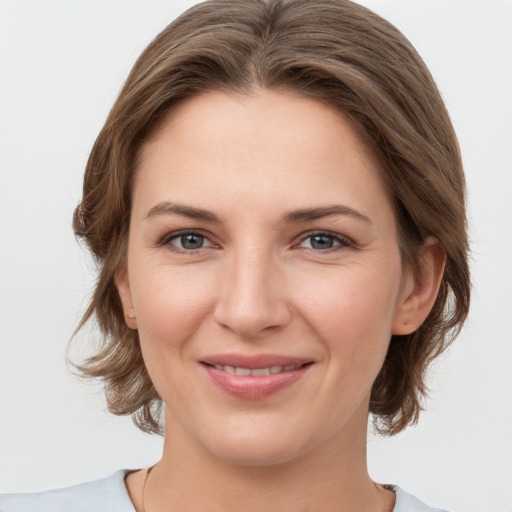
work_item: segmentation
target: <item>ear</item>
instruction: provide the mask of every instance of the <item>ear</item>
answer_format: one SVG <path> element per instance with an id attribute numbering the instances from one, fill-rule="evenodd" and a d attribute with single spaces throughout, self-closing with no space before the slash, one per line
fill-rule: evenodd
<path id="1" fill-rule="evenodd" d="M 117 290 L 121 300 L 126 323 L 129 328 L 134 330 L 137 329 L 137 322 L 135 312 L 133 305 L 128 273 L 126 267 L 124 267 L 115 275 L 115 282 Z"/>
<path id="2" fill-rule="evenodd" d="M 418 260 L 419 265 L 418 274 L 414 275 L 409 272 L 405 279 L 392 328 L 392 335 L 404 335 L 411 334 L 424 322 L 431 310 L 436 300 L 444 271 L 446 259 L 446 253 L 437 239 L 433 237 L 428 237 L 421 248 Z"/>

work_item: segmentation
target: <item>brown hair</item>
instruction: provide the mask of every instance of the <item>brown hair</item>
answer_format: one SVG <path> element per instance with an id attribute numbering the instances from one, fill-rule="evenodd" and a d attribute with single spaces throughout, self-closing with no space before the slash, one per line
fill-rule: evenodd
<path id="1" fill-rule="evenodd" d="M 109 410 L 116 414 L 130 414 L 142 430 L 160 433 L 159 412 L 161 402 L 146 371 L 140 351 L 138 333 L 127 328 L 114 277 L 125 265 L 133 182 L 139 150 L 171 107 L 185 98 L 210 90 L 249 93 L 257 87 L 289 91 L 321 101 L 347 114 L 360 134 L 370 143 L 380 164 L 382 177 L 396 210 L 403 265 L 415 270 L 419 244 L 430 234 L 438 238 L 446 253 L 446 266 L 437 300 L 426 321 L 412 335 L 392 337 L 384 365 L 373 386 L 370 405 L 377 428 L 381 433 L 394 434 L 417 421 L 426 390 L 426 369 L 458 332 L 468 313 L 470 290 L 465 208 L 465 184 L 457 140 L 439 92 L 423 61 L 405 37 L 392 25 L 364 7 L 347 0 L 211 0 L 192 7 L 158 35 L 137 60 L 92 149 L 85 172 L 83 198 L 74 215 L 74 233 L 84 239 L 100 265 L 97 287 L 79 328 L 95 316 L 104 337 L 100 350 L 79 367 L 84 375 L 104 380 Z"/>

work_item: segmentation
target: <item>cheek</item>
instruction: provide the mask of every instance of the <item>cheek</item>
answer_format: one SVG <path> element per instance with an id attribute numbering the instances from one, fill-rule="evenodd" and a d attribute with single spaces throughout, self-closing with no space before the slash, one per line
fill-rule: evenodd
<path id="1" fill-rule="evenodd" d="M 137 323 L 142 344 L 154 343 L 170 345 L 177 347 L 195 331 L 211 307 L 213 300 L 213 284 L 206 279 L 203 273 L 194 271 L 193 266 L 178 269 L 161 265 L 140 274 L 138 279 L 132 283 L 132 293 L 137 313 Z"/>
<path id="2" fill-rule="evenodd" d="M 338 368 L 342 366 L 350 372 L 354 369 L 369 365 L 378 371 L 385 356 L 390 339 L 400 281 L 400 268 L 396 265 L 388 265 L 387 269 L 380 266 L 364 267 L 338 268 L 329 275 L 317 276 L 301 276 L 295 295 L 300 298 L 300 307 L 301 315 L 315 332 L 331 357 L 331 364 Z"/>

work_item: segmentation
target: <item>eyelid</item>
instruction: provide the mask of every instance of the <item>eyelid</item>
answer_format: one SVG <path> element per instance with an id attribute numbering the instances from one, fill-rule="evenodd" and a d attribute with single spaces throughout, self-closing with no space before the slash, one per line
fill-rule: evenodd
<path id="1" fill-rule="evenodd" d="M 219 248 L 219 244 L 212 242 L 212 234 L 201 229 L 188 228 L 169 232 L 160 237 L 157 243 L 158 247 L 167 247 L 174 252 L 182 254 L 196 254 L 202 249 Z M 314 230 L 300 234 L 298 242 L 294 244 L 294 247 L 316 253 L 327 253 L 348 248 L 354 248 L 354 244 L 351 239 L 346 236 L 339 233 L 325 230 Z M 199 235 L 209 242 L 207 246 L 196 249 L 189 250 L 181 249 L 171 244 L 173 240 L 186 235 Z M 333 238 L 337 244 L 333 247 L 325 249 L 319 249 L 304 247 L 299 247 L 303 242 L 314 236 L 324 236 Z"/>
<path id="2" fill-rule="evenodd" d="M 347 248 L 353 248 L 354 244 L 351 239 L 344 235 L 335 232 L 323 230 L 316 230 L 301 234 L 298 244 L 299 248 L 302 243 L 309 238 L 316 236 L 324 236 L 332 238 L 339 243 L 333 247 L 326 249 L 321 249 L 307 248 L 308 247 L 301 248 L 318 253 L 327 253 L 329 252 Z"/>
<path id="3" fill-rule="evenodd" d="M 211 234 L 200 229 L 180 229 L 182 230 L 173 231 L 165 233 L 162 237 L 159 238 L 157 245 L 160 247 L 168 247 L 172 251 L 181 254 L 185 254 L 190 255 L 195 254 L 202 249 L 206 249 L 219 246 L 211 240 Z M 198 235 L 202 237 L 209 242 L 209 245 L 199 248 L 200 249 L 185 250 L 175 246 L 170 243 L 174 240 L 178 238 L 187 235 Z"/>

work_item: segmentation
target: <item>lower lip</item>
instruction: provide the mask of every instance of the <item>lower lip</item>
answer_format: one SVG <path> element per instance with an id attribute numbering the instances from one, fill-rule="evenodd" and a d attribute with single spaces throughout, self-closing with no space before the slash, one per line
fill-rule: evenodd
<path id="1" fill-rule="evenodd" d="M 258 400 L 263 399 L 293 384 L 303 377 L 312 364 L 307 364 L 295 370 L 281 372 L 276 374 L 264 375 L 256 375 L 244 376 L 234 375 L 207 365 L 201 364 L 210 378 L 214 385 L 226 393 L 235 397 L 247 400 Z"/>

